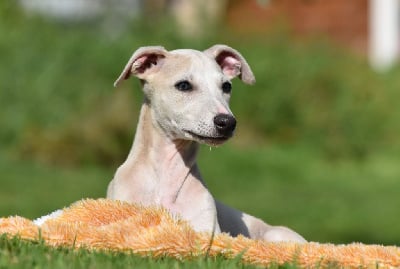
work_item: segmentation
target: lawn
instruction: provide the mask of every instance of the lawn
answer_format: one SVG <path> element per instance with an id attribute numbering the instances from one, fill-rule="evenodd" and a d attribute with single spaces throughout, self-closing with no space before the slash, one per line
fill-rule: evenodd
<path id="1" fill-rule="evenodd" d="M 215 258 L 200 257 L 185 261 L 181 261 L 169 258 L 162 258 L 142 257 L 129 253 L 117 253 L 94 251 L 90 251 L 82 249 L 74 250 L 66 248 L 54 248 L 48 247 L 40 242 L 28 242 L 22 241 L 17 238 L 10 239 L 0 236 L 0 268 L 15 269 L 19 268 L 23 269 L 30 268 L 52 268 L 63 269 L 72 268 L 76 269 L 81 268 L 147 268 L 151 269 L 176 268 L 214 268 L 218 269 L 243 268 L 259 268 L 255 266 L 244 265 L 237 259 L 227 260 L 219 257 Z M 287 265 L 279 268 L 293 268 L 293 266 Z M 276 265 L 271 268 L 278 268 Z"/>

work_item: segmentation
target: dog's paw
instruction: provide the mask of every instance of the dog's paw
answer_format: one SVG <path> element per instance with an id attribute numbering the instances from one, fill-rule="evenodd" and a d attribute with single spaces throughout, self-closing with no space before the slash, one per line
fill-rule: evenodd
<path id="1" fill-rule="evenodd" d="M 287 242 L 302 243 L 306 243 L 307 241 L 300 235 L 293 231 L 288 228 L 280 226 L 273 226 L 275 227 L 271 227 L 268 231 L 264 233 L 263 239 L 268 242 Z"/>

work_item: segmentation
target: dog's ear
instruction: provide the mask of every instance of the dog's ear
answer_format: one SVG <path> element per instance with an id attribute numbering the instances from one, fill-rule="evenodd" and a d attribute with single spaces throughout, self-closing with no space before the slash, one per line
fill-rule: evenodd
<path id="1" fill-rule="evenodd" d="M 244 58 L 239 52 L 232 48 L 228 46 L 224 45 L 215 45 L 204 51 L 207 54 L 214 58 L 221 68 L 223 73 L 230 79 L 231 79 L 237 76 L 244 82 L 248 84 L 255 84 L 255 78 L 247 62 Z"/>
<path id="2" fill-rule="evenodd" d="M 118 78 L 114 83 L 115 88 L 121 81 L 129 78 L 131 74 L 136 76 L 141 79 L 145 79 L 149 74 L 155 72 L 159 69 L 162 62 L 168 52 L 161 46 L 149 46 L 145 47 L 142 47 L 135 51 L 129 60 L 122 72 Z"/>

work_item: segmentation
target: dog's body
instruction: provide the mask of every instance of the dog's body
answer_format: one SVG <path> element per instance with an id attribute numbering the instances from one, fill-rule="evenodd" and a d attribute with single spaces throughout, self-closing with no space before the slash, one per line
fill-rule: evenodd
<path id="1" fill-rule="evenodd" d="M 203 52 L 192 50 L 177 50 L 168 52 L 163 47 L 144 47 L 137 50 L 132 56 L 115 85 L 132 74 L 141 79 L 145 96 L 132 148 L 126 161 L 120 166 L 108 188 L 107 197 L 147 205 L 162 205 L 172 213 L 176 214 L 189 221 L 196 231 L 227 232 L 234 236 L 240 234 L 253 238 L 263 239 L 269 241 L 285 241 L 306 242 L 301 236 L 285 227 L 271 226 L 256 218 L 224 205 L 213 198 L 201 177 L 196 162 L 199 143 L 214 145 L 222 144 L 232 136 L 237 122 L 229 108 L 229 102 L 231 87 L 230 80 L 238 75 L 245 83 L 254 83 L 255 79 L 246 61 L 235 49 L 222 45 L 216 45 Z"/>

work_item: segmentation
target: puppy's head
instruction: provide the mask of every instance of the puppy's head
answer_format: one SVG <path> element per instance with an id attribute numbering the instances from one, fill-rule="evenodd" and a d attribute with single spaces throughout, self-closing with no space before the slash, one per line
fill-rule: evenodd
<path id="1" fill-rule="evenodd" d="M 250 84 L 255 82 L 254 76 L 248 64 L 239 52 L 225 45 L 216 45 L 202 52 L 196 50 L 184 49 L 168 51 L 161 47 L 141 47 L 132 56 L 114 85 L 116 86 L 123 80 L 133 75 L 137 77 L 142 81 L 145 98 L 151 109 L 153 124 L 157 124 L 170 139 L 181 139 L 192 140 L 210 145 L 216 145 L 221 144 L 227 140 L 233 135 L 236 125 L 236 121 L 229 107 L 229 101 L 232 88 L 231 79 L 238 77 L 245 83 Z"/>

